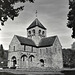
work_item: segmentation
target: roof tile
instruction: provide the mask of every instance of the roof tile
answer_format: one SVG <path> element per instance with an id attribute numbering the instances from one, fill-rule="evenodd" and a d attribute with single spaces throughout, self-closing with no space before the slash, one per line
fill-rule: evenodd
<path id="1" fill-rule="evenodd" d="M 16 34 L 16 36 L 22 45 L 27 45 L 32 46 L 36 46 L 34 42 L 30 39 L 20 36 L 17 36 Z"/>
<path id="2" fill-rule="evenodd" d="M 33 41 L 30 39 L 20 36 L 17 36 L 16 34 L 16 36 L 22 45 L 27 45 L 37 47 L 45 47 L 52 46 L 57 36 L 48 37 L 40 39 L 42 40 L 40 41 L 38 46 L 35 45 L 34 41 Z"/>
<path id="3" fill-rule="evenodd" d="M 58 36 L 54 36 L 50 37 L 42 38 L 39 44 L 39 47 L 45 47 L 52 46 L 55 40 L 55 38 Z"/>

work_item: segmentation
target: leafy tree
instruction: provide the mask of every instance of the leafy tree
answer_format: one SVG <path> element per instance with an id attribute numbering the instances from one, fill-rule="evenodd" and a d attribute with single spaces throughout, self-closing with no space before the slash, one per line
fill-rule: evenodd
<path id="1" fill-rule="evenodd" d="M 70 49 L 63 49 L 62 51 L 63 57 L 63 61 L 64 67 L 70 67 L 70 62 L 72 53 Z"/>
<path id="2" fill-rule="evenodd" d="M 63 59 L 63 63 L 64 67 L 66 67 L 75 68 L 75 50 L 67 49 L 62 49 Z"/>
<path id="3" fill-rule="evenodd" d="M 70 10 L 68 14 L 68 23 L 67 24 L 68 28 L 71 28 L 73 32 L 72 34 L 72 38 L 75 38 L 75 0 L 69 0 L 69 8 Z"/>
<path id="4" fill-rule="evenodd" d="M 35 1 L 33 0 L 0 0 L 0 18 L 1 24 L 3 27 L 5 21 L 6 22 L 8 19 L 9 18 L 13 20 L 14 20 L 14 17 L 18 17 L 19 13 L 19 12 L 23 10 L 24 6 L 20 6 L 16 8 L 14 8 L 15 4 L 20 2 L 23 3 L 27 2 L 28 1 L 33 3 Z M 0 28 L 0 30 L 1 30 L 1 29 Z"/>

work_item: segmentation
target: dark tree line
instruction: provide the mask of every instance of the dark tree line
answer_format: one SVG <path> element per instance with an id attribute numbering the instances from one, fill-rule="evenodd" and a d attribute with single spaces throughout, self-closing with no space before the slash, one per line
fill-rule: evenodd
<path id="1" fill-rule="evenodd" d="M 4 67 L 2 68 L 7 67 L 8 59 L 8 51 L 6 50 L 4 50 L 2 43 L 0 46 L 0 67 Z"/>
<path id="2" fill-rule="evenodd" d="M 19 12 L 23 10 L 24 6 L 20 6 L 16 8 L 14 8 L 15 4 L 21 2 L 19 3 L 24 3 L 28 1 L 32 3 L 35 1 L 33 0 L 0 0 L 0 18 L 1 24 L 3 27 L 5 21 L 6 22 L 8 19 L 9 18 L 13 20 L 14 20 L 14 17 L 18 17 L 19 13 Z"/>
<path id="3" fill-rule="evenodd" d="M 0 57 L 3 58 L 4 56 L 4 51 L 2 43 L 0 46 Z"/>
<path id="4" fill-rule="evenodd" d="M 72 29 L 73 33 L 72 31 L 72 38 L 75 38 L 75 0 L 69 0 L 69 8 L 70 10 L 67 16 L 68 16 L 68 20 L 67 27 Z"/>

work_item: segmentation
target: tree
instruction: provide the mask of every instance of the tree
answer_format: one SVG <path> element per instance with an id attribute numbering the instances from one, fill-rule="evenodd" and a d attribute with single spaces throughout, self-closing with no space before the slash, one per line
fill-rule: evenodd
<path id="1" fill-rule="evenodd" d="M 8 19 L 9 18 L 13 20 L 14 20 L 14 17 L 18 17 L 19 13 L 19 12 L 23 10 L 24 6 L 20 6 L 16 8 L 14 8 L 15 4 L 20 2 L 23 3 L 27 2 L 28 1 L 33 3 L 35 1 L 33 0 L 0 0 L 0 18 L 1 24 L 3 27 L 5 21 L 6 22 Z M 0 30 L 1 30 L 1 29 L 0 28 Z"/>
<path id="2" fill-rule="evenodd" d="M 75 50 L 67 49 L 62 49 L 63 61 L 63 65 L 64 67 L 75 68 Z"/>
<path id="3" fill-rule="evenodd" d="M 0 46 L 0 57 L 3 58 L 4 56 L 4 51 L 2 43 Z"/>
<path id="4" fill-rule="evenodd" d="M 67 27 L 72 29 L 73 33 L 72 31 L 72 38 L 75 38 L 75 0 L 69 0 L 69 8 L 70 10 L 67 16 L 68 16 L 68 20 Z"/>

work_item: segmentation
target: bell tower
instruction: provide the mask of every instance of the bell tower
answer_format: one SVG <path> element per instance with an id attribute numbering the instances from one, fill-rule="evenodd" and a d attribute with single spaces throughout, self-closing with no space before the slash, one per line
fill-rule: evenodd
<path id="1" fill-rule="evenodd" d="M 37 47 L 39 43 L 39 42 L 41 39 L 46 37 L 46 29 L 40 22 L 37 18 L 36 18 L 27 29 L 27 36 L 28 38 L 33 40 L 35 43 Z"/>
<path id="2" fill-rule="evenodd" d="M 37 16 L 37 9 L 36 11 L 36 18 L 30 25 L 27 29 L 27 36 L 28 38 L 33 40 L 35 42 L 36 46 L 38 46 L 39 42 L 42 38 L 46 37 L 46 29 L 41 23 L 38 19 Z"/>

